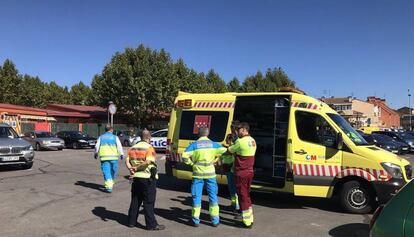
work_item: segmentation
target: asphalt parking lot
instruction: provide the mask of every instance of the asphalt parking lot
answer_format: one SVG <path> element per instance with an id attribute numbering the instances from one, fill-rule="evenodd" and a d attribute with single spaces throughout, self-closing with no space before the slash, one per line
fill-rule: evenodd
<path id="1" fill-rule="evenodd" d="M 34 167 L 30 170 L 21 170 L 15 167 L 0 167 L 0 236 L 138 236 L 238 236 L 242 235 L 259 236 L 349 236 L 364 237 L 368 236 L 368 225 L 371 215 L 356 215 L 344 213 L 332 200 L 293 197 L 288 195 L 253 192 L 252 196 L 254 204 L 255 226 L 252 230 L 239 229 L 228 207 L 230 203 L 225 187 L 220 187 L 221 225 L 215 228 L 208 224 L 208 206 L 206 197 L 203 203 L 202 219 L 206 220 L 198 229 L 188 225 L 191 214 L 190 183 L 163 175 L 163 156 L 159 154 L 160 179 L 158 184 L 156 212 L 159 223 L 166 225 L 167 230 L 156 232 L 149 232 L 140 228 L 127 228 L 126 220 L 130 199 L 130 183 L 125 177 L 127 171 L 121 161 L 117 183 L 112 194 L 103 192 L 103 180 L 98 161 L 93 159 L 92 149 L 76 150 L 68 150 L 62 151 L 46 151 L 36 152 Z M 144 225 L 144 217 L 140 215 L 138 222 Z M 409 155 L 409 161 L 414 160 L 414 155 Z"/>

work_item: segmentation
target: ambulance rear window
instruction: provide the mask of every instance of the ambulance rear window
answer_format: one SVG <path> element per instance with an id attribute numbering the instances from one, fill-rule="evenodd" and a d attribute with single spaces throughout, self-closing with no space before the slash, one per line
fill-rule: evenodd
<path id="1" fill-rule="evenodd" d="M 229 113 L 224 111 L 223 112 L 211 111 L 184 111 L 182 112 L 180 128 L 179 139 L 190 140 L 198 140 L 198 128 L 206 126 L 210 128 L 210 133 L 209 138 L 214 141 L 219 142 L 223 141 L 225 137 L 227 128 Z"/>

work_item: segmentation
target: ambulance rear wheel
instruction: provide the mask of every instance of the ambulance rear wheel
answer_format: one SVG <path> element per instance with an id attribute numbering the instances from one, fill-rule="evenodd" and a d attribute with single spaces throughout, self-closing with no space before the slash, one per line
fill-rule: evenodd
<path id="1" fill-rule="evenodd" d="M 351 213 L 360 214 L 365 214 L 370 212 L 373 210 L 375 203 L 374 194 L 368 186 L 361 183 L 357 181 L 353 180 L 354 181 L 349 181 L 343 184 L 340 194 L 340 200 L 341 204 L 345 210 Z"/>

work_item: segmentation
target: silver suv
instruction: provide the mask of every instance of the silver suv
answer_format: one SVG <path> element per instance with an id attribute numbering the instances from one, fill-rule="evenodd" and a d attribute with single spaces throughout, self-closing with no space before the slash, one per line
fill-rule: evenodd
<path id="1" fill-rule="evenodd" d="M 33 164 L 34 153 L 33 148 L 27 141 L 19 137 L 12 127 L 7 124 L 0 124 L 0 165 L 20 165 L 26 169 L 30 169 Z"/>

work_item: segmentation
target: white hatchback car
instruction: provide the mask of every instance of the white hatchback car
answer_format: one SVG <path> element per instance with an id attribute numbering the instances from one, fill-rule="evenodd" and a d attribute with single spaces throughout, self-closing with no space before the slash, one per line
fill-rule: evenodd
<path id="1" fill-rule="evenodd" d="M 167 145 L 167 137 L 168 129 L 164 129 L 153 132 L 151 135 L 151 145 L 157 150 L 165 150 Z M 139 136 L 135 138 L 132 143 L 134 145 L 141 140 L 140 136 Z"/>

